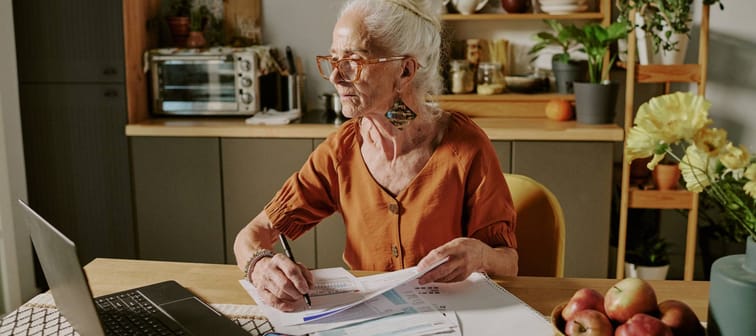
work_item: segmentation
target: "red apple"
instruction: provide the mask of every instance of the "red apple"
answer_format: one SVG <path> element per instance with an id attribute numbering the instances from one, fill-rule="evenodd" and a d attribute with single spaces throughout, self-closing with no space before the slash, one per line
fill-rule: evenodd
<path id="1" fill-rule="evenodd" d="M 604 303 L 604 299 L 603 295 L 594 289 L 586 288 L 582 288 L 575 292 L 562 311 L 562 316 L 566 322 L 572 320 L 575 313 L 587 309 L 591 309 L 596 310 L 602 313 L 605 313 Z"/>
<path id="2" fill-rule="evenodd" d="M 609 336 L 613 335 L 613 328 L 611 323 L 606 315 L 599 311 L 591 309 L 584 309 L 575 313 L 573 319 L 567 321 L 565 328 L 565 334 L 569 336 L 575 335 L 588 336 Z"/>
<path id="3" fill-rule="evenodd" d="M 685 303 L 677 300 L 667 300 L 659 303 L 659 308 L 661 315 L 660 320 L 668 326 L 669 326 L 675 336 L 705 336 L 705 331 L 694 311 Z"/>
<path id="4" fill-rule="evenodd" d="M 670 328 L 660 320 L 647 314 L 638 313 L 616 329 L 615 336 L 674 336 Z"/>
<path id="5" fill-rule="evenodd" d="M 654 290 L 646 281 L 636 278 L 627 278 L 618 282 L 611 287 L 604 296 L 605 306 L 605 311 L 609 318 L 618 324 L 622 324 L 636 314 L 641 313 L 657 316 L 658 312 L 657 299 Z"/>

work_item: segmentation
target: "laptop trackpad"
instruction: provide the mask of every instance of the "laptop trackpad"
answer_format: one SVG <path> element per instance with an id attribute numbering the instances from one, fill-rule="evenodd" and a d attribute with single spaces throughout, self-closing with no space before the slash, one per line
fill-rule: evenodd
<path id="1" fill-rule="evenodd" d="M 167 313 L 187 329 L 192 335 L 250 335 L 234 322 L 224 316 L 217 313 L 198 299 L 193 297 L 159 305 Z"/>

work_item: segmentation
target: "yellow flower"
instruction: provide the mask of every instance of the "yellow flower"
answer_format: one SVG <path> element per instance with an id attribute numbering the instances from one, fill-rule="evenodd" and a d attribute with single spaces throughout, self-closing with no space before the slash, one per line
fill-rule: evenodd
<path id="1" fill-rule="evenodd" d="M 733 170 L 743 168 L 747 166 L 750 162 L 750 156 L 747 148 L 743 145 L 736 147 L 732 143 L 728 143 L 725 147 L 720 157 L 720 160 L 725 167 Z"/>
<path id="2" fill-rule="evenodd" d="M 748 195 L 755 199 L 756 199 L 756 163 L 751 163 L 744 172 L 744 177 L 751 181 L 745 183 L 743 188 Z"/>
<path id="3" fill-rule="evenodd" d="M 677 92 L 653 98 L 640 106 L 635 119 L 635 127 L 643 129 L 664 143 L 669 144 L 676 143 L 681 140 L 691 140 L 698 131 L 711 123 L 707 113 L 711 103 L 701 96 L 688 92 Z"/>
<path id="4" fill-rule="evenodd" d="M 707 128 L 701 128 L 694 136 L 693 140 L 698 149 L 706 153 L 711 156 L 715 157 L 719 155 L 720 151 L 727 143 L 727 133 L 725 129 Z"/>
<path id="5" fill-rule="evenodd" d="M 633 127 L 629 132 L 628 136 L 627 136 L 625 152 L 627 162 L 629 163 L 638 158 L 644 158 L 653 155 L 656 148 L 659 142 L 655 137 L 644 129 Z"/>
<path id="6" fill-rule="evenodd" d="M 747 168 L 744 173 L 744 177 L 752 181 L 756 181 L 756 163 L 751 163 Z"/>
<path id="7" fill-rule="evenodd" d="M 715 175 L 715 165 L 712 158 L 704 152 L 700 150 L 694 145 L 691 145 L 686 148 L 685 154 L 680 162 L 680 167 L 681 173 L 686 183 L 686 188 L 691 191 L 700 192 L 712 183 Z"/>
<path id="8" fill-rule="evenodd" d="M 746 193 L 747 194 L 753 198 L 756 199 L 756 181 L 752 181 L 745 183 L 745 184 L 743 188 Z"/>

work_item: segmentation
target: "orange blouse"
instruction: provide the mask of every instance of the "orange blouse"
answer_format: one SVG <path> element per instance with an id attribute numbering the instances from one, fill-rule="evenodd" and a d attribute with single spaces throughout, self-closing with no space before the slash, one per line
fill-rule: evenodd
<path id="1" fill-rule="evenodd" d="M 265 208 L 274 228 L 295 239 L 337 210 L 342 214 L 346 230 L 346 245 L 343 258 L 353 270 L 389 271 L 414 266 L 431 250 L 457 237 L 474 237 L 493 247 L 505 246 L 516 248 L 515 227 L 516 216 L 509 190 L 490 141 L 484 132 L 468 117 L 460 113 L 452 113 L 447 131 L 427 163 L 405 189 L 394 197 L 383 189 L 373 178 L 361 156 L 359 137 L 359 123 L 353 120 L 347 122 L 315 149 L 301 169 L 290 177 Z"/>

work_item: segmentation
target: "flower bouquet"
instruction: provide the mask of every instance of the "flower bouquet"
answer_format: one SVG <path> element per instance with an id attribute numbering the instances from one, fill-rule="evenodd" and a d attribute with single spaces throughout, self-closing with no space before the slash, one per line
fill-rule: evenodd
<path id="1" fill-rule="evenodd" d="M 632 128 L 627 136 L 625 151 L 625 157 L 628 163 L 636 159 L 654 156 L 647 166 L 651 171 L 663 159 L 668 156 L 679 162 L 682 175 L 688 190 L 695 192 L 704 192 L 723 207 L 727 216 L 737 223 L 756 242 L 756 162 L 743 145 L 736 146 L 730 142 L 724 129 L 710 128 L 712 121 L 708 116 L 708 110 L 712 104 L 703 97 L 687 92 L 677 92 L 656 97 L 640 106 Z M 681 159 L 674 149 L 684 149 Z"/>

